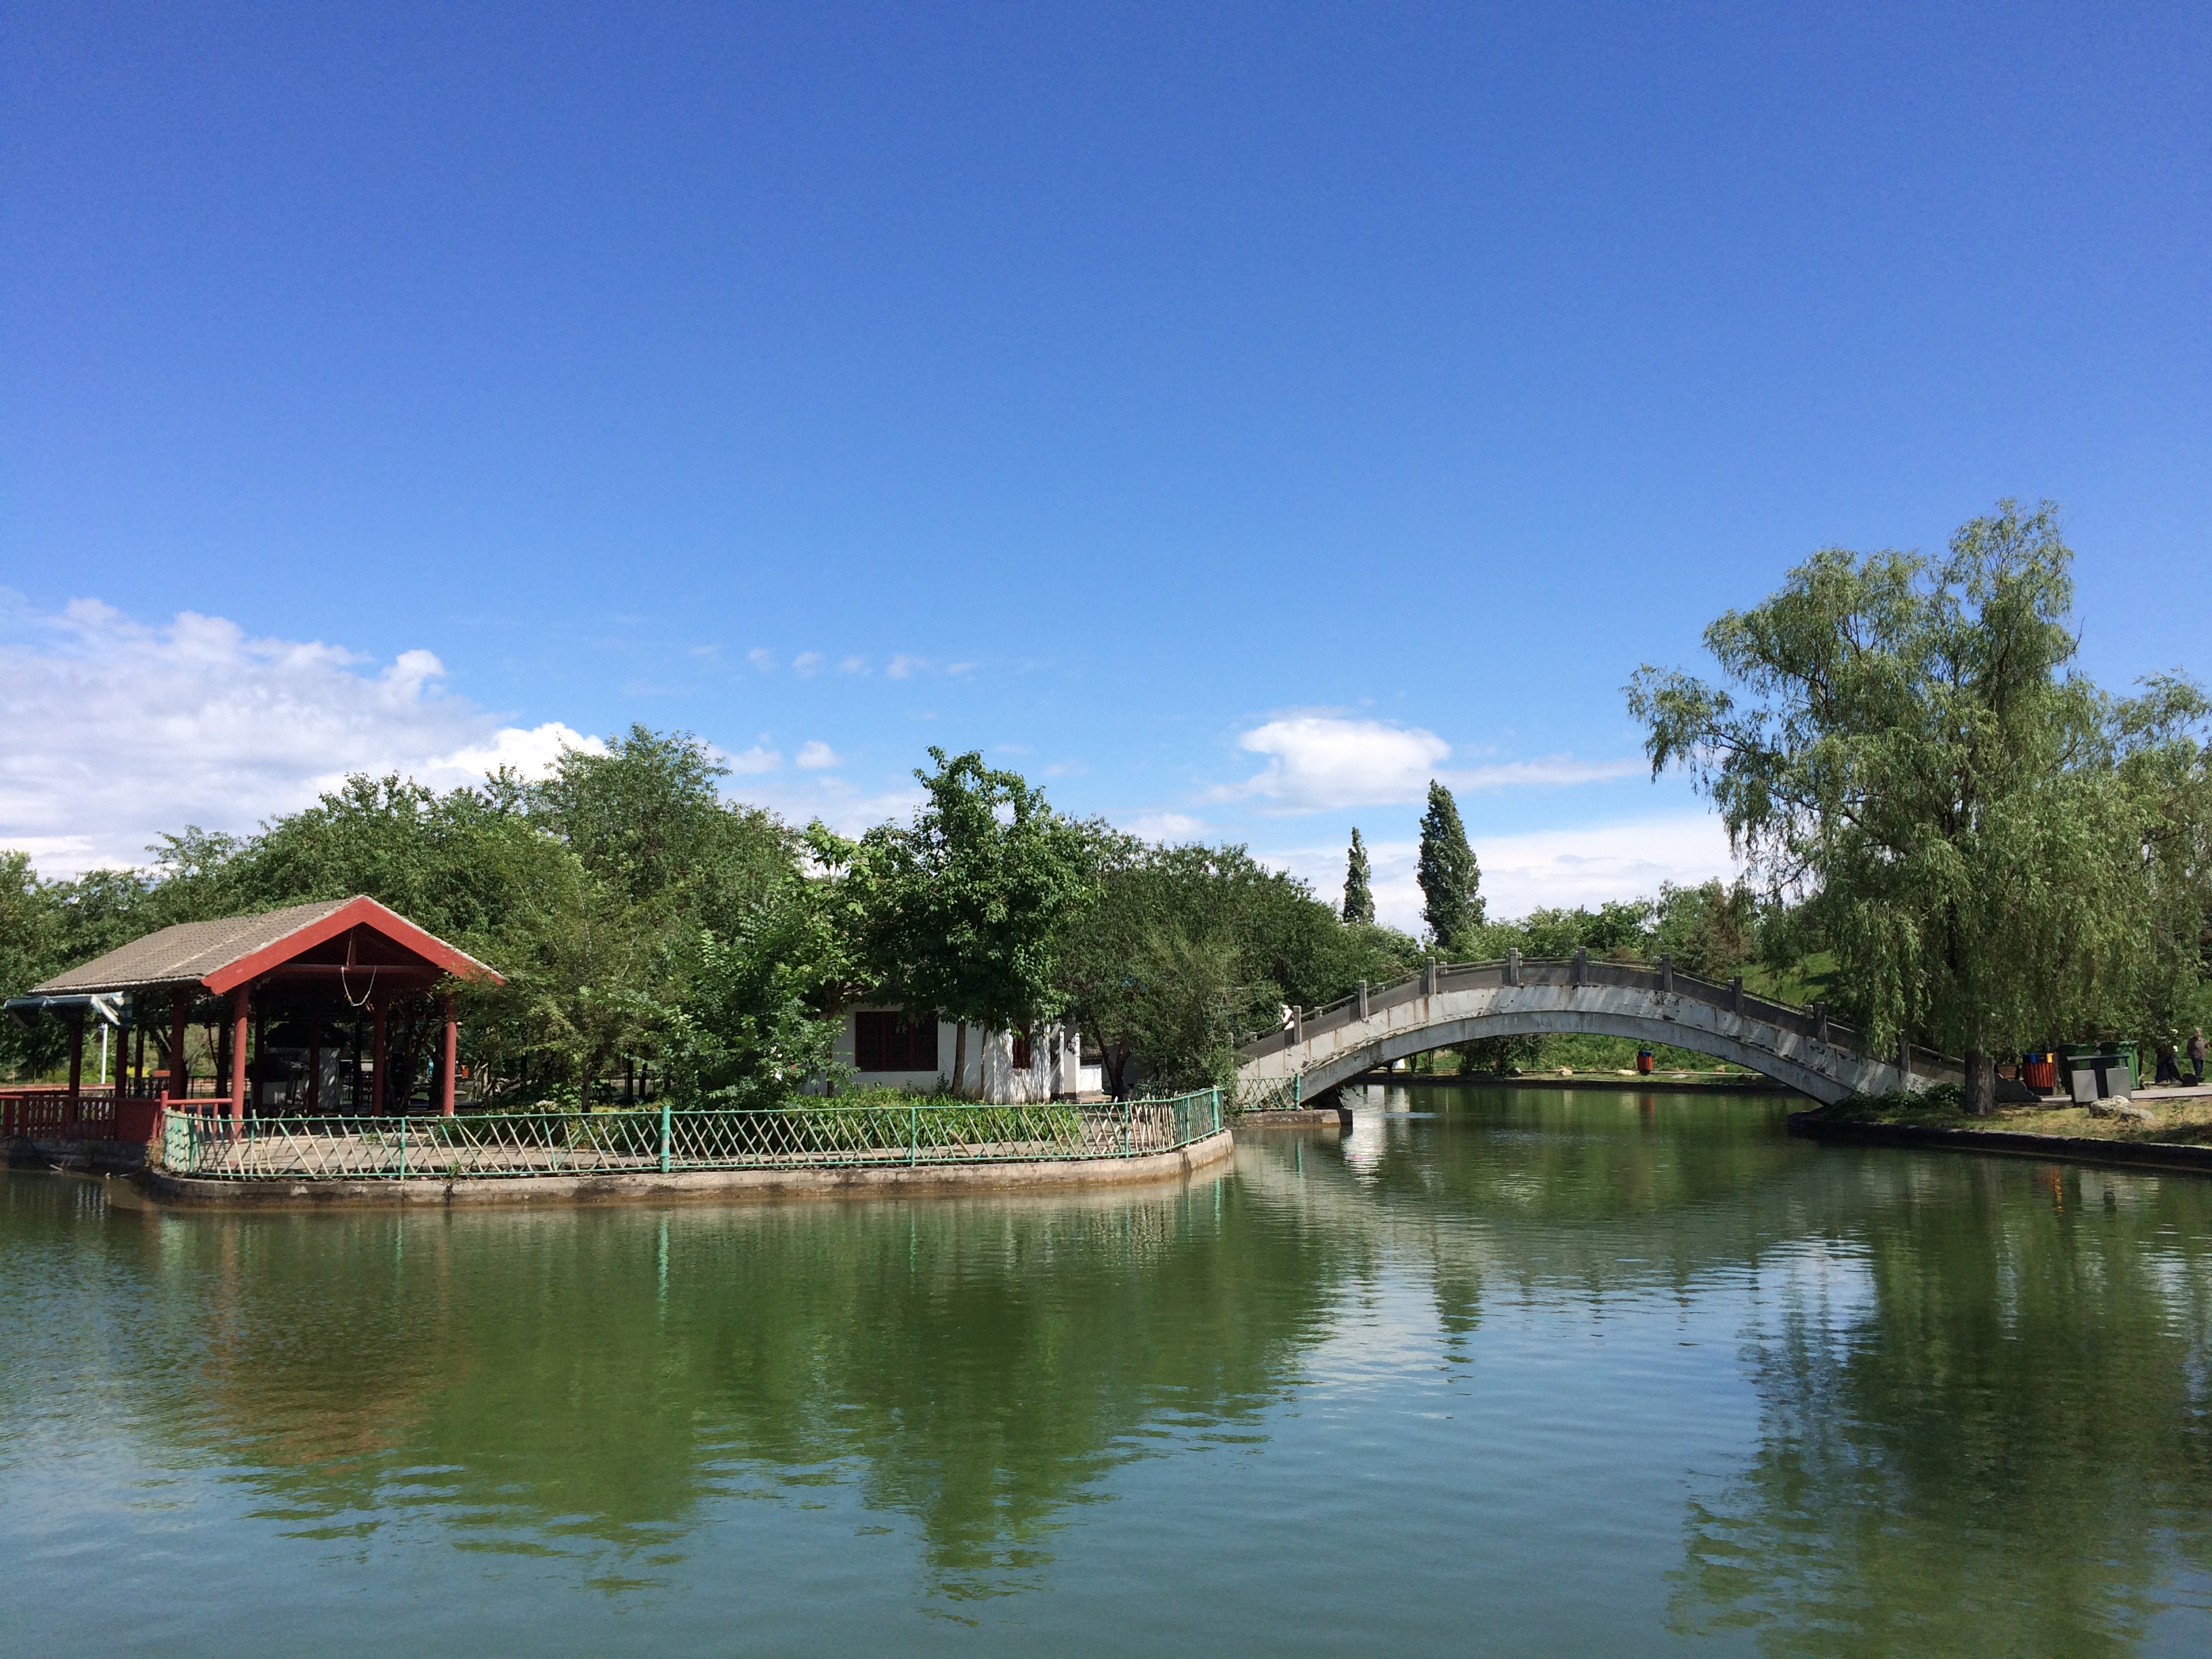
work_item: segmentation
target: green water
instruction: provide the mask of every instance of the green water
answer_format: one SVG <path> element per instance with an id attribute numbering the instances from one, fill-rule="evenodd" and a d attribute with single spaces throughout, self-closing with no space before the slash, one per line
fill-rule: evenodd
<path id="1" fill-rule="evenodd" d="M 1428 1091 L 1368 1097 L 1353 1134 L 1275 1131 L 1241 1146 L 1233 1172 L 1183 1188 L 1070 1198 L 498 1213 L 226 1216 L 149 1212 L 101 1182 L 17 1172 L 0 1182 L 0 1649 L 16 1654 L 748 1653 L 2047 1654 L 2212 1653 L 2212 1182 L 1790 1141 L 1780 1100 Z"/>

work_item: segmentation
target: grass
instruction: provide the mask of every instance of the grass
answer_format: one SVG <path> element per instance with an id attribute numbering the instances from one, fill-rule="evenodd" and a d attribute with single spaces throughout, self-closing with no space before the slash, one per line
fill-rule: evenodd
<path id="1" fill-rule="evenodd" d="M 1577 1075 L 1634 1074 L 1636 1055 L 1642 1045 L 1634 1039 L 1583 1034 L 1546 1036 L 1539 1040 L 1535 1058 L 1520 1061 L 1520 1073 L 1528 1077 L 1556 1073 L 1564 1066 Z M 1702 1076 L 1751 1074 L 1719 1059 L 1694 1050 L 1662 1044 L 1653 1046 L 1656 1069 L 1662 1073 L 1686 1073 Z M 1450 1074 L 1457 1071 L 1460 1057 L 1450 1050 L 1439 1050 L 1426 1057 L 1437 1074 Z M 1478 1071 L 1477 1078 L 1490 1074 Z"/>
<path id="2" fill-rule="evenodd" d="M 2162 1098 L 2156 1093 L 2134 1095 L 2133 1102 L 2154 1113 L 2151 1123 L 2092 1116 L 2087 1109 L 2063 1100 L 2037 1103 L 1999 1104 L 1988 1116 L 1972 1116 L 1964 1110 L 1956 1087 L 1941 1086 L 1920 1095 L 1860 1097 L 1825 1109 L 1823 1115 L 1833 1121 L 2080 1138 L 2133 1143 L 2212 1145 L 2212 1097 L 2195 1096 Z"/>

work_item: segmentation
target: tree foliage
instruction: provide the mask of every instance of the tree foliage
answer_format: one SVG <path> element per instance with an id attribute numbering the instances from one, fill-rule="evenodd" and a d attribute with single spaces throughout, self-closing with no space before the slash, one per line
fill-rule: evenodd
<path id="1" fill-rule="evenodd" d="M 858 956 L 879 993 L 912 1010 L 933 1010 L 962 1023 L 954 1065 L 956 1085 L 963 1068 L 966 1025 L 1026 1031 L 1058 1010 L 1057 956 L 1066 927 L 1083 900 L 1087 871 L 1079 830 L 1052 811 L 1042 794 L 1015 773 L 988 769 L 976 751 L 953 757 L 933 747 L 933 771 L 915 771 L 927 797 L 908 825 L 880 825 L 860 839 L 846 876 L 860 933 Z"/>
<path id="2" fill-rule="evenodd" d="M 2177 678 L 2153 683 L 2142 698 L 2114 701 L 2074 669 L 2072 556 L 2049 504 L 2028 513 L 2008 502 L 1960 528 L 1944 554 L 1818 552 L 1758 608 L 1723 615 L 1705 635 L 1727 685 L 1645 666 L 1628 690 L 1656 772 L 1680 764 L 1718 806 L 1735 845 L 1772 893 L 1803 896 L 1808 917 L 1837 957 L 1838 998 L 1880 1043 L 1910 1036 L 1967 1055 L 1971 1099 L 1988 1102 L 1991 1053 L 2133 1024 L 2197 969 L 2186 942 L 2205 916 L 2206 702 L 2194 685 Z"/>
<path id="3" fill-rule="evenodd" d="M 238 836 L 188 827 L 161 840 L 149 869 L 45 883 L 20 854 L 0 860 L 0 988 L 9 994 L 159 927 L 362 893 L 378 899 L 501 971 L 503 986 L 462 986 L 463 1056 L 481 1097 L 497 1103 L 556 1099 L 587 1106 L 608 1074 L 643 1066 L 688 1099 L 764 1103 L 838 1078 L 832 1041 L 843 1006 L 865 994 L 997 1030 L 1024 1030 L 1064 1014 L 1076 1018 L 1116 1090 L 1227 1082 L 1238 1043 L 1279 1022 L 1285 1003 L 1313 1007 L 1415 970 L 1421 953 L 1413 939 L 1368 920 L 1344 921 L 1298 880 L 1261 865 L 1244 848 L 1163 847 L 1062 817 L 1021 777 L 935 750 L 918 812 L 853 841 L 725 800 L 714 753 L 692 736 L 632 728 L 594 752 L 570 751 L 538 783 L 501 773 L 478 787 L 440 793 L 398 777 L 351 777 L 307 808 Z M 392 1007 L 391 1073 L 404 1088 L 421 1087 L 439 1016 L 427 996 Z M 59 1026 L 0 1027 L 0 1062 L 16 1071 L 51 1066 L 61 1050 Z"/>
<path id="4" fill-rule="evenodd" d="M 1315 1006 L 1346 994 L 1361 980 L 1397 979 L 1418 963 L 1418 947 L 1402 933 L 1370 923 L 1346 925 L 1300 881 L 1261 865 L 1243 847 L 1155 847 L 1097 824 L 1087 826 L 1095 878 L 1091 897 L 1073 929 L 1061 973 L 1068 1006 L 1103 1062 L 1110 1091 L 1124 1094 L 1139 1073 L 1151 1087 L 1206 1086 L 1230 1081 L 1237 1045 L 1255 1033 L 1275 1027 L 1285 1003 Z"/>
<path id="5" fill-rule="evenodd" d="M 1429 784 L 1426 809 L 1421 820 L 1417 879 L 1425 897 L 1424 917 L 1431 939 L 1442 949 L 1485 919 L 1485 903 L 1480 891 L 1480 872 L 1452 794 L 1443 784 L 1433 781 Z"/>
<path id="6" fill-rule="evenodd" d="M 1370 886 L 1371 865 L 1358 828 L 1352 828 L 1341 915 L 1346 924 L 1373 924 L 1376 920 L 1376 910 Z"/>

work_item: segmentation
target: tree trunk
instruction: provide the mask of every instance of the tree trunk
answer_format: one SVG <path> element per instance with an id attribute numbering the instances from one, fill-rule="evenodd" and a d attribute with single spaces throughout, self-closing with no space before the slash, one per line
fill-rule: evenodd
<path id="1" fill-rule="evenodd" d="M 951 1081 L 951 1092 L 957 1098 L 964 1095 L 964 1076 L 967 1049 L 967 1024 L 963 1018 L 955 1020 L 956 1032 L 954 1060 Z"/>
<path id="2" fill-rule="evenodd" d="M 1965 1078 L 1963 1091 L 1965 1109 L 1971 1115 L 1986 1115 L 1993 1111 L 1995 1073 L 1990 1055 L 1980 1047 L 1969 1047 L 1965 1056 Z"/>

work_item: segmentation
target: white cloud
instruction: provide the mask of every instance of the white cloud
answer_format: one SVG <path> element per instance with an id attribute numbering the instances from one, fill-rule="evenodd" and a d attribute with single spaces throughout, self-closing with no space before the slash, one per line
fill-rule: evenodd
<path id="1" fill-rule="evenodd" d="M 866 659 L 859 655 L 850 655 L 842 659 L 839 665 L 840 672 L 850 674 L 866 673 L 867 666 Z"/>
<path id="2" fill-rule="evenodd" d="M 1690 884 L 1735 873 L 1723 825 L 1711 814 L 1687 814 L 1585 827 L 1533 831 L 1473 839 L 1488 913 L 1492 918 L 1510 920 L 1536 908 L 1593 906 L 1607 900 L 1656 896 L 1662 883 Z M 1420 932 L 1422 898 L 1416 878 L 1418 842 L 1368 842 L 1378 919 L 1411 932 Z M 1346 848 L 1309 847 L 1263 854 L 1268 863 L 1307 879 L 1321 896 L 1333 901 L 1340 894 L 1345 873 Z"/>
<path id="3" fill-rule="evenodd" d="M 716 758 L 735 775 L 751 775 L 772 771 L 781 767 L 783 758 L 780 751 L 769 747 L 763 741 L 740 752 L 716 751 Z"/>
<path id="4" fill-rule="evenodd" d="M 810 651 L 799 653 L 794 658 L 792 665 L 794 671 L 802 677 L 811 677 L 820 670 L 824 660 L 821 653 Z"/>
<path id="5" fill-rule="evenodd" d="M 748 651 L 746 659 L 749 664 L 757 671 L 764 673 L 773 672 L 776 660 L 775 654 L 766 647 L 756 647 Z"/>
<path id="6" fill-rule="evenodd" d="M 1418 797 L 1450 751 L 1450 745 L 1427 729 L 1395 726 L 1378 720 L 1301 714 L 1273 720 L 1244 733 L 1239 740 L 1243 750 L 1269 757 L 1261 772 L 1243 784 L 1217 793 L 1223 799 L 1257 795 L 1273 801 L 1285 811 L 1301 811 L 1400 802 Z"/>
<path id="7" fill-rule="evenodd" d="M 1202 839 L 1209 827 L 1203 819 L 1175 811 L 1157 811 L 1139 814 L 1120 822 L 1118 827 L 1148 842 L 1174 843 L 1188 842 Z"/>
<path id="8" fill-rule="evenodd" d="M 1483 872 L 1482 885 L 1495 914 L 1513 917 L 1540 906 L 1594 905 L 1607 899 L 1656 896 L 1662 882 L 1683 884 L 1733 876 L 1735 868 L 1723 824 L 1712 814 L 1689 814 L 1578 829 L 1538 831 L 1474 839 L 1472 843 Z"/>
<path id="9" fill-rule="evenodd" d="M 449 789 L 471 785 L 505 766 L 532 780 L 550 775 L 562 752 L 574 750 L 597 755 L 608 752 L 602 739 L 579 732 L 556 720 L 532 728 L 505 727 L 495 732 L 489 744 L 473 745 L 414 767 L 412 775 L 430 787 Z"/>
<path id="10" fill-rule="evenodd" d="M 883 791 L 867 791 L 832 773 L 817 772 L 779 781 L 763 780 L 731 793 L 746 804 L 769 809 L 789 822 L 802 824 L 818 817 L 838 834 L 854 836 L 885 822 L 907 819 L 926 798 L 922 791 L 913 784 Z"/>
<path id="11" fill-rule="evenodd" d="M 807 770 L 819 770 L 836 767 L 841 763 L 840 758 L 828 744 L 817 739 L 806 742 L 799 750 L 796 757 L 796 766 Z"/>
<path id="12" fill-rule="evenodd" d="M 0 844 L 31 851 L 49 876 L 142 861 L 155 835 L 191 823 L 235 831 L 305 805 L 349 773 L 398 771 L 443 788 L 473 781 L 502 763 L 539 774 L 567 747 L 595 748 L 598 742 L 555 721 L 532 728 L 501 727 L 495 716 L 442 688 L 443 666 L 429 651 L 407 650 L 380 668 L 354 652 L 322 642 L 251 638 L 228 620 L 185 612 L 162 626 L 143 625 L 98 600 L 73 600 L 60 614 L 34 612 L 17 596 L 0 590 Z"/>
<path id="13" fill-rule="evenodd" d="M 1282 812 L 1304 812 L 1419 801 L 1432 778 L 1455 790 L 1474 791 L 1517 786 L 1559 786 L 1635 776 L 1648 769 L 1638 758 L 1589 763 L 1566 757 L 1456 769 L 1444 767 L 1452 746 L 1429 729 L 1319 714 L 1279 717 L 1242 734 L 1239 747 L 1268 758 L 1261 771 L 1242 783 L 1211 791 L 1213 800 L 1263 798 Z"/>
<path id="14" fill-rule="evenodd" d="M 900 653 L 892 658 L 885 671 L 889 678 L 902 679 L 911 678 L 915 672 L 927 667 L 927 664 L 924 659 Z"/>

